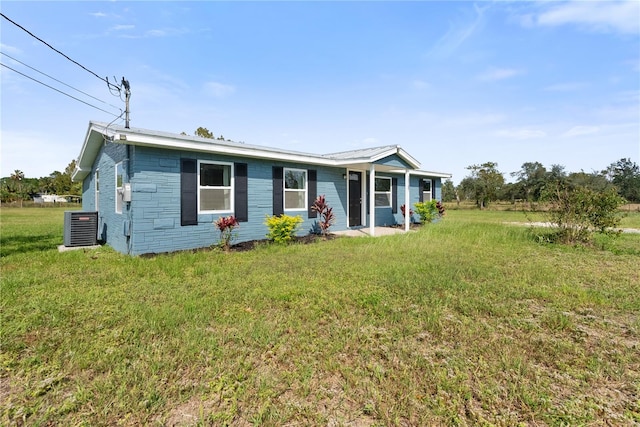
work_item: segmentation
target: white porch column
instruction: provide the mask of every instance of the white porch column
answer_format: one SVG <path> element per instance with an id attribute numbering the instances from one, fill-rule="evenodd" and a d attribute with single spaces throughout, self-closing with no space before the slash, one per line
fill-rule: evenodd
<path id="1" fill-rule="evenodd" d="M 410 172 L 407 168 L 405 171 L 405 221 L 404 228 L 407 233 L 410 229 L 410 225 L 411 219 L 410 213 L 411 209 L 410 198 Z"/>
<path id="2" fill-rule="evenodd" d="M 369 220 L 370 224 L 369 226 L 370 236 L 375 236 L 375 168 L 373 162 L 370 166 L 369 194 Z"/>

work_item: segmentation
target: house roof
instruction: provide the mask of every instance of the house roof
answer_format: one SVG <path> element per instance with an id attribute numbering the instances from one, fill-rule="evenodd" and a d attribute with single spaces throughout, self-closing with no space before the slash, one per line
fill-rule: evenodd
<path id="1" fill-rule="evenodd" d="M 325 155 L 306 153 L 263 146 L 253 145 L 223 140 L 217 140 L 187 135 L 183 135 L 137 128 L 128 128 L 91 121 L 78 159 L 76 163 L 77 167 L 72 180 L 79 181 L 85 178 L 91 171 L 95 160 L 105 139 L 109 138 L 112 142 L 132 145 L 179 150 L 214 153 L 244 157 L 287 161 L 330 166 L 342 166 L 347 167 L 357 165 L 370 164 L 390 156 L 396 155 L 406 163 L 411 169 L 412 174 L 426 175 L 437 177 L 451 177 L 450 174 L 434 172 L 419 171 L 420 163 L 411 156 L 398 145 L 392 145 L 340 152 Z"/>

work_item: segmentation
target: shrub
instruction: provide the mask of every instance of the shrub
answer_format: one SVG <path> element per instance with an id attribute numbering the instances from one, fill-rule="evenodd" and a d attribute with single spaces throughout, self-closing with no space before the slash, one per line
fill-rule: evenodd
<path id="1" fill-rule="evenodd" d="M 335 220 L 335 216 L 332 209 L 327 203 L 324 195 L 319 195 L 315 200 L 311 208 L 315 211 L 320 215 L 320 221 L 317 222 L 319 226 L 322 234 L 325 237 L 329 229 L 333 224 Z"/>
<path id="2" fill-rule="evenodd" d="M 626 201 L 619 196 L 614 187 L 604 191 L 597 192 L 582 186 L 574 187 L 566 183 L 557 183 L 546 188 L 543 193 L 543 199 L 550 204 L 546 215 L 548 222 L 556 226 L 558 230 L 556 239 L 565 244 L 585 243 L 591 240 L 594 232 L 609 233 L 620 224 L 621 215 L 618 209 Z"/>
<path id="3" fill-rule="evenodd" d="M 231 243 L 235 236 L 233 233 L 234 229 L 240 225 L 234 215 L 230 216 L 218 218 L 214 223 L 216 227 L 220 232 L 220 245 L 225 251 L 230 249 Z"/>
<path id="4" fill-rule="evenodd" d="M 429 223 L 437 218 L 441 218 L 445 213 L 445 209 L 443 204 L 439 201 L 435 200 L 430 200 L 432 201 L 418 202 L 413 205 L 416 209 L 416 213 L 420 216 L 421 222 L 425 223 Z"/>
<path id="5" fill-rule="evenodd" d="M 403 217 L 405 221 L 407 220 L 406 217 L 405 204 L 401 205 L 401 210 Z M 414 211 L 411 209 L 409 209 L 409 221 L 411 221 L 414 214 Z"/>
<path id="6" fill-rule="evenodd" d="M 279 216 L 271 216 L 267 215 L 266 218 L 265 225 L 267 225 L 269 232 L 266 236 L 268 239 L 276 243 L 288 243 L 295 237 L 298 227 L 303 221 L 302 217 L 298 215 L 294 217 L 283 214 Z"/>

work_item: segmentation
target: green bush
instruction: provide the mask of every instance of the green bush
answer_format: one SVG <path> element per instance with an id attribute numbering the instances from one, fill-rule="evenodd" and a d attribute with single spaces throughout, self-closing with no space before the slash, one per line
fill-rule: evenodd
<path id="1" fill-rule="evenodd" d="M 438 218 L 442 217 L 445 212 L 445 208 L 439 201 L 435 200 L 430 200 L 432 201 L 418 202 L 414 204 L 416 213 L 418 214 L 422 223 L 429 223 Z"/>
<path id="2" fill-rule="evenodd" d="M 283 214 L 279 216 L 266 216 L 265 225 L 267 225 L 269 232 L 266 236 L 268 239 L 276 243 L 288 243 L 295 237 L 298 227 L 303 221 L 302 217 L 298 215 L 294 217 Z"/>
<path id="3" fill-rule="evenodd" d="M 565 183 L 558 183 L 546 188 L 542 198 L 549 203 L 549 208 L 546 214 L 547 220 L 559 229 L 556 237 L 559 242 L 570 244 L 590 242 L 594 232 L 605 233 L 615 232 L 614 229 L 620 224 L 621 214 L 618 209 L 626 201 L 617 194 L 616 188 L 597 192 L 582 186 L 574 187 Z"/>

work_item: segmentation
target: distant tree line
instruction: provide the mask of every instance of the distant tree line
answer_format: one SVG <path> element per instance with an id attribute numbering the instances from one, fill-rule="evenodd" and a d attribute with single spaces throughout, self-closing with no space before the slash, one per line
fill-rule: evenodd
<path id="1" fill-rule="evenodd" d="M 579 187 L 603 193 L 613 188 L 620 197 L 624 198 L 627 202 L 640 203 L 640 169 L 637 164 L 626 158 L 622 158 L 602 171 L 588 173 L 583 171 L 567 173 L 562 165 L 553 165 L 548 169 L 539 162 L 530 162 L 524 163 L 519 171 L 510 174 L 516 182 L 506 182 L 503 173 L 498 170 L 498 164 L 494 162 L 488 162 L 478 165 L 473 165 L 466 167 L 470 172 L 456 188 L 451 180 L 446 180 L 443 185 L 442 196 L 444 202 L 459 201 L 474 201 L 478 207 L 485 208 L 488 204 L 499 200 L 515 202 L 522 201 L 531 204 L 543 201 L 546 190 L 553 186 L 560 184 L 567 186 Z"/>
<path id="2" fill-rule="evenodd" d="M 480 209 L 495 201 L 523 201 L 531 204 L 541 202 L 546 189 L 553 185 L 560 184 L 586 188 L 598 192 L 603 192 L 615 187 L 619 196 L 632 203 L 640 203 L 640 167 L 629 159 L 623 158 L 601 171 L 588 173 L 583 171 L 567 173 L 564 166 L 554 164 L 548 169 L 538 162 L 527 162 L 522 165 L 520 170 L 509 174 L 517 180 L 507 183 L 503 173 L 498 170 L 498 164 L 493 161 L 466 167 L 471 172 L 456 187 L 451 180 L 444 181 L 442 189 L 442 198 L 444 202 L 461 201 L 474 201 Z M 0 199 L 2 203 L 29 200 L 36 194 L 55 194 L 63 196 L 73 195 L 81 196 L 82 184 L 72 182 L 71 177 L 76 167 L 76 161 L 72 160 L 63 172 L 55 171 L 46 177 L 36 178 L 26 178 L 21 170 L 15 170 L 10 176 L 0 178 Z M 206 128 L 198 128 L 196 135 L 213 138 Z"/>
<path id="3" fill-rule="evenodd" d="M 2 203 L 30 200 L 37 194 L 56 194 L 62 196 L 81 196 L 82 187 L 82 183 L 76 183 L 72 182 L 71 177 L 76 167 L 76 161 L 74 160 L 65 168 L 64 172 L 56 171 L 52 172 L 48 177 L 32 178 L 25 177 L 21 170 L 15 170 L 10 176 L 6 177 L 0 178 L 0 199 Z"/>

